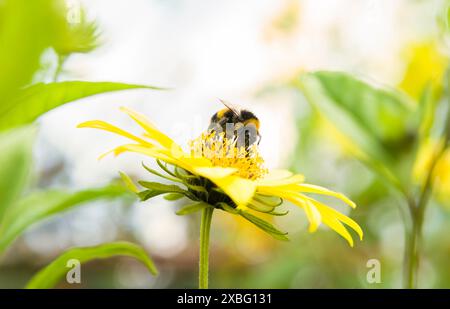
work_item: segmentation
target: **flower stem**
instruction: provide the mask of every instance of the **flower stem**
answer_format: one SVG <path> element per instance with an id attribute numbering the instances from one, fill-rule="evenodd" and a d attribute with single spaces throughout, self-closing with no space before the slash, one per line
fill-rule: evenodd
<path id="1" fill-rule="evenodd" d="M 63 69 L 63 67 L 67 57 L 58 54 L 57 66 L 53 75 L 53 82 L 57 82 L 58 80 L 58 78 L 61 73 Z"/>
<path id="2" fill-rule="evenodd" d="M 200 237 L 199 272 L 199 289 L 208 289 L 208 281 L 209 259 L 209 243 L 211 222 L 214 209 L 213 207 L 206 207 L 202 212 L 200 232 Z"/>
<path id="3" fill-rule="evenodd" d="M 405 249 L 406 249 L 405 255 L 406 261 L 405 265 L 406 267 L 405 274 L 404 287 L 409 289 L 413 289 L 417 287 L 417 275 L 419 263 L 420 253 L 421 234 L 422 226 L 421 219 L 420 223 L 416 215 L 412 215 L 412 227 L 409 233 L 408 238 L 408 242 Z"/>
<path id="4" fill-rule="evenodd" d="M 413 289 L 417 287 L 417 274 L 419 265 L 422 230 L 426 208 L 429 202 L 433 187 L 433 176 L 435 168 L 438 162 L 445 150 L 446 144 L 439 149 L 437 151 L 433 158 L 421 193 L 417 205 L 412 201 L 410 201 L 409 206 L 412 224 L 408 237 L 408 243 L 405 247 L 405 265 L 407 268 L 405 274 L 405 280 L 404 282 L 405 288 Z"/>
<path id="5" fill-rule="evenodd" d="M 407 234 L 408 240 L 405 246 L 405 261 L 404 265 L 405 269 L 404 286 L 411 289 L 417 287 L 417 281 L 421 247 L 421 240 L 425 211 L 431 196 L 433 188 L 433 175 L 437 164 L 448 147 L 450 143 L 450 70 L 450 66 L 447 70 L 446 77 L 447 109 L 447 113 L 445 121 L 445 127 L 442 136 L 444 142 L 436 151 L 431 161 L 427 176 L 417 204 L 413 200 L 409 200 L 409 207 L 412 226 Z"/>

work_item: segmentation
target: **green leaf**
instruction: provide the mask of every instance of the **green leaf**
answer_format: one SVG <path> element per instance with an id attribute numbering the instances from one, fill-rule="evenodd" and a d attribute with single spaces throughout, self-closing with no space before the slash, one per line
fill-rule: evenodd
<path id="1" fill-rule="evenodd" d="M 25 186 L 29 180 L 31 172 L 32 158 L 32 148 L 35 135 L 36 132 L 35 127 L 31 126 L 17 129 L 0 134 L 0 221 L 3 216 L 4 212 L 8 209 L 9 205 L 16 201 L 19 198 L 23 191 Z"/>
<path id="2" fill-rule="evenodd" d="M 80 8 L 79 13 L 79 20 L 75 23 L 66 23 L 66 27 L 62 28 L 62 39 L 57 41 L 53 46 L 55 50 L 60 56 L 65 57 L 73 53 L 87 53 L 92 51 L 100 45 L 99 40 L 100 32 L 97 23 L 94 21 L 89 21 L 87 17 L 84 9 Z"/>
<path id="3" fill-rule="evenodd" d="M 322 71 L 308 74 L 306 78 L 312 77 L 320 83 L 322 94 L 326 96 L 329 100 L 325 102 L 311 102 L 323 112 L 326 112 L 330 103 L 337 107 L 339 111 L 345 112 L 362 129 L 375 138 L 383 143 L 391 143 L 403 139 L 408 132 L 409 127 L 409 123 L 412 119 L 413 113 L 413 106 L 406 96 L 392 89 L 382 88 L 377 88 L 346 73 Z M 326 113 L 326 117 L 334 117 L 334 114 Z"/>
<path id="4" fill-rule="evenodd" d="M 31 194 L 21 199 L 15 204 L 11 205 L 5 213 L 0 223 L 0 253 L 4 251 L 17 237 L 32 225 L 42 220 L 85 203 L 100 199 L 113 199 L 121 196 L 125 196 L 129 194 L 128 190 L 124 186 L 109 185 L 101 188 L 89 189 L 77 192 L 73 192 L 58 190 L 39 191 Z"/>
<path id="5" fill-rule="evenodd" d="M 199 202 L 201 203 L 197 203 L 185 206 L 176 212 L 177 215 L 186 215 L 194 213 L 202 210 L 207 207 L 213 207 L 203 202 Z"/>
<path id="6" fill-rule="evenodd" d="M 409 127 L 413 119 L 413 109 L 407 98 L 392 90 L 374 88 L 368 84 L 344 73 L 334 72 L 316 72 L 302 75 L 299 80 L 299 84 L 309 102 L 327 119 L 351 140 L 363 151 L 369 155 L 381 161 L 391 160 L 392 155 L 389 151 L 389 147 L 395 147 L 408 136 Z"/>
<path id="7" fill-rule="evenodd" d="M 95 247 L 75 248 L 68 250 L 57 258 L 51 263 L 36 274 L 27 284 L 26 288 L 31 289 L 46 289 L 54 287 L 67 273 L 69 269 L 67 265 L 68 261 L 75 259 L 82 263 L 97 259 L 104 259 L 117 256 L 123 256 L 132 257 L 142 262 L 153 275 L 157 275 L 157 270 L 153 262 L 143 248 L 135 244 L 127 242 L 115 242 L 100 245 Z"/>
<path id="8" fill-rule="evenodd" d="M 147 89 L 162 90 L 162 88 L 141 85 L 107 82 L 66 81 L 46 84 L 42 83 L 36 84 L 21 91 L 19 95 L 14 100 L 9 108 L 0 113 L 0 130 L 2 130 L 16 126 L 32 122 L 44 113 L 64 104 L 80 99 L 99 94 L 116 91 L 135 89 Z"/>
<path id="9" fill-rule="evenodd" d="M 281 240 L 288 240 L 287 236 L 286 238 L 287 233 L 280 231 L 271 224 L 247 212 L 243 211 L 239 211 L 239 214 L 244 218 L 262 230 L 269 234 L 276 239 Z"/>
<path id="10" fill-rule="evenodd" d="M 392 90 L 372 87 L 372 86 L 347 74 L 338 72 L 315 72 L 301 75 L 297 83 L 312 106 L 355 146 L 359 150 L 354 155 L 370 167 L 377 173 L 401 190 L 401 182 L 393 172 L 398 166 L 397 161 L 399 149 L 405 149 L 410 137 L 409 133 L 414 114 L 410 103 L 406 97 Z"/>
<path id="11" fill-rule="evenodd" d="M 31 82 L 34 73 L 39 69 L 42 53 L 51 46 L 58 38 L 59 29 L 61 25 L 59 21 L 65 22 L 65 12 L 57 9 L 57 5 L 61 2 L 50 0 L 6 0 L 0 2 L 0 96 L 1 100 L 0 113 L 10 107 L 12 103 L 10 100 L 21 87 Z"/>

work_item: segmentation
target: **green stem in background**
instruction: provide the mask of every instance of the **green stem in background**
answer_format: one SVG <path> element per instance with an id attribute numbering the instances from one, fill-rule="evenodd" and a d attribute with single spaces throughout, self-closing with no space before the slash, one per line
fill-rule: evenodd
<path id="1" fill-rule="evenodd" d="M 199 266 L 199 289 L 208 289 L 208 281 L 209 259 L 209 243 L 211 222 L 214 209 L 213 207 L 206 207 L 202 212 L 200 232 L 200 243 Z"/>
<path id="2" fill-rule="evenodd" d="M 64 56 L 59 54 L 57 55 L 58 59 L 57 62 L 57 66 L 54 73 L 53 78 L 53 82 L 57 82 L 58 80 L 58 78 L 61 73 L 63 69 L 64 64 L 67 58 L 67 56 Z"/>
<path id="3" fill-rule="evenodd" d="M 420 258 L 422 232 L 425 213 L 433 188 L 433 175 L 436 166 L 449 145 L 450 135 L 450 96 L 447 95 L 449 98 L 446 117 L 445 130 L 443 133 L 444 143 L 436 152 L 431 162 L 426 179 L 417 204 L 417 206 L 413 200 L 409 200 L 409 206 L 412 225 L 407 237 L 408 237 L 407 245 L 405 247 L 405 278 L 404 282 L 405 288 L 416 288 Z M 450 88 L 450 79 L 447 79 L 447 94 Z M 448 69 L 447 78 L 450 76 L 450 72 Z"/>
<path id="4" fill-rule="evenodd" d="M 417 207 L 414 205 L 412 205 L 413 209 L 414 210 L 410 212 L 411 216 L 412 225 L 407 234 L 406 235 L 407 239 L 407 243 L 405 245 L 405 266 L 404 273 L 405 271 L 404 286 L 406 288 L 413 289 L 417 287 L 417 275 L 419 263 L 420 254 L 421 234 L 422 231 L 423 217 L 419 221 Z"/>
<path id="5" fill-rule="evenodd" d="M 436 154 L 433 159 L 417 205 L 414 202 L 410 201 L 410 213 L 412 221 L 412 226 L 408 236 L 408 243 L 405 249 L 406 267 L 405 288 L 417 288 L 417 275 L 419 263 L 422 231 L 424 219 L 425 211 L 429 201 L 432 191 L 433 173 L 438 162 L 445 150 L 445 145 Z"/>

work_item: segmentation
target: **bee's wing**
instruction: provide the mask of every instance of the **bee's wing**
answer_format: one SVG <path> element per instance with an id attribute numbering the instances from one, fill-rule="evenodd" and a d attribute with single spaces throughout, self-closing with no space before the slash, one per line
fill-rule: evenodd
<path id="1" fill-rule="evenodd" d="M 221 99 L 219 99 L 222 104 L 226 107 L 230 109 L 235 115 L 236 117 L 241 118 L 239 108 L 238 108 L 227 102 Z"/>

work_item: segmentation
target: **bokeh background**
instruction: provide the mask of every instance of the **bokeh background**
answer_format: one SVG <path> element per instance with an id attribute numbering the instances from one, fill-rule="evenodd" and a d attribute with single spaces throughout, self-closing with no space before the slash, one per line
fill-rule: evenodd
<path id="1" fill-rule="evenodd" d="M 141 166 L 141 161 L 153 166 L 153 160 L 132 154 L 96 161 L 99 155 L 123 142 L 115 136 L 100 132 L 76 129 L 77 124 L 86 120 L 101 119 L 131 130 L 137 129 L 117 108 L 127 106 L 146 114 L 160 128 L 182 145 L 206 128 L 211 115 L 221 107 L 219 98 L 250 109 L 260 118 L 262 139 L 260 146 L 268 167 L 290 168 L 306 176 L 307 181 L 345 193 L 358 204 L 358 209 L 350 211 L 334 200 L 332 205 L 356 220 L 365 231 L 365 238 L 352 248 L 338 235 L 323 227 L 313 234 L 307 233 L 307 219 L 301 210 L 289 205 L 290 216 L 274 218 L 276 225 L 289 232 L 291 242 L 279 242 L 242 221 L 215 211 L 212 230 L 210 287 L 216 288 L 401 288 L 404 232 L 397 200 L 367 168 L 350 156 L 315 115 L 300 92 L 285 85 L 294 76 L 302 72 L 325 69 L 350 72 L 373 83 L 399 88 L 414 98 L 427 79 L 443 74 L 447 60 L 441 45 L 437 44 L 439 33 L 437 18 L 446 3 L 440 0 L 255 0 L 199 1 L 177 0 L 86 0 L 68 2 L 72 9 L 83 6 L 88 20 L 95 20 L 99 33 L 99 46 L 91 52 L 70 55 L 57 80 L 113 81 L 169 87 L 167 91 L 134 90 L 96 96 L 57 108 L 39 118 L 39 132 L 34 148 L 34 166 L 37 187 L 79 189 L 105 185 L 118 176 L 118 171 L 124 171 L 136 179 L 153 179 Z M 124 258 L 96 261 L 82 265 L 82 285 L 59 284 L 63 288 L 172 288 L 197 287 L 199 215 L 179 217 L 174 213 L 182 204 L 156 198 L 143 203 L 127 199 L 94 202 L 36 224 L 14 243 L 0 262 L 0 288 L 22 287 L 31 275 L 66 249 L 75 246 L 89 246 L 115 240 L 129 240 L 140 244 L 150 253 L 160 271 L 159 277 L 152 277 L 140 263 Z M 450 209 L 433 201 L 426 215 L 424 256 L 422 260 L 420 287 L 450 288 Z M 382 283 L 368 284 L 366 262 L 377 258 L 381 263 Z M 56 56 L 50 49 L 42 59 L 41 80 L 51 81 Z"/>

